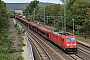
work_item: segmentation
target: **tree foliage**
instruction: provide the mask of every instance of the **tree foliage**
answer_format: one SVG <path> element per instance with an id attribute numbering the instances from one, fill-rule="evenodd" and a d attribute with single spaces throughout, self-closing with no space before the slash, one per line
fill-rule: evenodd
<path id="1" fill-rule="evenodd" d="M 56 21 L 58 16 L 59 17 L 63 15 L 63 10 L 61 6 L 59 5 L 61 4 L 55 4 L 53 5 L 48 5 L 44 7 L 39 7 L 38 10 L 37 10 L 41 19 L 40 20 L 44 22 L 44 12 L 45 14 L 45 22 L 47 19 L 47 15 L 48 17 L 48 22 L 51 22 L 47 24 L 51 24 L 56 17 Z M 45 9 L 45 13 L 44 11 Z"/>
<path id="2" fill-rule="evenodd" d="M 0 3 L 0 28 L 3 29 L 1 28 L 6 28 L 8 24 L 7 21 L 8 23 L 7 18 L 8 20 L 8 15 L 6 5 L 2 0 Z"/>
<path id="3" fill-rule="evenodd" d="M 85 21 L 86 15 L 86 11 L 87 13 L 86 7 L 87 9 L 88 0 L 82 0 L 84 1 L 78 0 L 76 0 L 72 7 L 72 9 L 73 13 L 71 14 L 75 14 L 74 15 L 77 25 L 80 25 L 81 26 L 83 22 L 84 19 Z"/>
<path id="4" fill-rule="evenodd" d="M 89 19 L 90 15 L 90 12 L 89 14 L 90 10 L 90 1 L 88 0 L 82 0 L 84 1 L 78 0 L 69 0 L 68 4 L 66 4 L 66 9 L 67 15 L 66 13 L 67 23 L 67 27 L 68 29 L 66 30 L 70 30 L 74 27 L 73 26 L 72 27 L 73 23 L 72 19 L 74 19 L 74 23 L 76 28 L 79 28 L 81 33 L 86 32 L 87 31 L 89 31 L 90 21 L 89 23 L 90 17 Z M 87 33 L 83 33 L 86 34 L 90 32 L 88 32 Z"/>
<path id="5" fill-rule="evenodd" d="M 66 4 L 65 4 L 59 5 L 61 4 L 48 5 L 44 7 L 38 7 L 38 9 L 36 11 L 35 15 L 37 15 L 36 18 L 38 15 L 38 19 L 37 17 L 38 21 L 43 21 L 44 23 L 44 9 L 45 11 L 45 18 L 46 24 L 48 19 L 48 24 L 51 25 L 53 25 L 55 19 L 56 22 L 54 23 L 60 27 L 62 27 L 62 21 L 64 20 L 64 5 L 65 5 L 66 11 L 66 23 L 67 31 L 72 31 L 73 25 L 72 27 L 73 23 L 73 20 L 71 19 L 74 19 L 74 22 L 75 26 L 73 27 L 81 29 L 80 30 L 80 32 L 90 31 L 88 30 L 90 29 L 85 26 L 89 26 L 88 27 L 90 26 L 90 21 L 89 23 L 90 17 L 90 1 L 88 0 L 82 0 L 84 1 L 81 0 L 59 0 L 62 1 L 64 4 L 65 2 L 66 1 Z M 32 12 L 30 12 L 28 13 L 33 13 L 34 15 L 34 10 L 35 6 L 33 9 L 32 7 L 32 11 L 29 9 L 31 9 L 31 7 L 30 6 L 33 6 L 35 3 L 33 5 L 32 1 L 29 5 L 28 7 L 27 5 L 27 8 Z M 60 18 L 56 17 L 53 17 L 55 16 L 63 16 L 63 17 L 58 17 Z M 52 17 L 48 17 L 47 19 L 47 16 L 52 16 Z M 34 5 L 36 6 L 38 4 Z M 28 10 L 26 9 L 27 10 L 28 12 Z"/>
<path id="6" fill-rule="evenodd" d="M 32 14 L 32 13 L 35 7 L 36 8 L 38 5 L 39 1 L 35 0 L 34 1 L 30 1 L 32 2 L 27 6 L 26 7 L 25 11 L 24 9 L 24 14 Z"/>
<path id="7" fill-rule="evenodd" d="M 9 23 L 8 16 L 8 12 L 6 6 L 6 4 L 2 1 L 0 0 L 0 60 L 13 60 L 13 59 L 10 53 L 14 52 L 13 51 L 13 47 L 12 49 L 13 45 L 13 41 L 12 43 L 13 37 L 8 37 L 8 31 Z"/>

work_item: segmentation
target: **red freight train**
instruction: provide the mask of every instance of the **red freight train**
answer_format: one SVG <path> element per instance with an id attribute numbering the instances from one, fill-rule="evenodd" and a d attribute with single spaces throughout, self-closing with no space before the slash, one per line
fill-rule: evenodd
<path id="1" fill-rule="evenodd" d="M 29 28 L 33 30 L 45 38 L 53 42 L 59 46 L 64 50 L 68 52 L 76 52 L 77 50 L 77 41 L 75 36 L 68 33 L 64 33 L 57 30 L 51 30 L 42 26 L 38 25 L 33 22 L 29 22 L 26 20 L 18 16 L 15 18 L 27 26 L 29 26 Z"/>

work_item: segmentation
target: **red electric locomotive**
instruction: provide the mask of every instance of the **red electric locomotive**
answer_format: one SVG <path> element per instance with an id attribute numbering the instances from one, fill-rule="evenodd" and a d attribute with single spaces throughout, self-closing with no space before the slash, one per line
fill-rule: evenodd
<path id="1" fill-rule="evenodd" d="M 56 31 L 52 31 L 52 34 L 51 32 L 49 36 L 50 40 L 51 40 L 61 47 L 64 51 L 70 52 L 74 52 L 77 51 L 77 41 L 75 36 L 68 33 L 58 32 L 60 31 L 54 30 Z"/>
<path id="2" fill-rule="evenodd" d="M 56 44 L 61 47 L 64 51 L 71 52 L 76 52 L 77 50 L 77 41 L 75 36 L 68 33 L 59 32 L 58 30 L 51 30 L 42 26 L 36 24 L 32 22 L 29 22 L 25 20 L 20 17 L 21 18 L 17 17 L 16 17 L 18 20 L 27 26 L 29 26 L 29 28 L 33 30 L 45 38 L 48 39 Z"/>

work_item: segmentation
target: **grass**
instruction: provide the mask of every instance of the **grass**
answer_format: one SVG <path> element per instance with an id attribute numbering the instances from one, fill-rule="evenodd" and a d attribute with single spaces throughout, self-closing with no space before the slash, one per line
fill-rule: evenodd
<path id="1" fill-rule="evenodd" d="M 77 39 L 81 41 L 83 41 L 90 44 L 90 39 L 88 38 L 85 39 L 84 37 L 77 36 Z"/>

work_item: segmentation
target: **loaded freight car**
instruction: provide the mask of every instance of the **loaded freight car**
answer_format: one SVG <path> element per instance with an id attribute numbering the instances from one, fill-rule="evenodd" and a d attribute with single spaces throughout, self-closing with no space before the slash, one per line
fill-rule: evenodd
<path id="1" fill-rule="evenodd" d="M 28 26 L 28 21 L 24 19 L 20 16 L 18 16 L 15 18 L 25 25 Z"/>
<path id="2" fill-rule="evenodd" d="M 49 39 L 49 35 L 51 32 L 51 30 L 46 28 L 42 26 L 39 26 L 38 29 L 38 33 L 44 37 L 44 38 Z"/>
<path id="3" fill-rule="evenodd" d="M 54 30 L 56 31 L 52 31 L 52 34 L 51 32 L 49 37 L 50 39 L 51 40 L 61 47 L 63 50 L 71 52 L 72 51 L 73 52 L 77 51 L 77 41 L 74 35 L 72 35 L 68 33 L 58 32 L 60 31 Z"/>
<path id="4" fill-rule="evenodd" d="M 33 31 L 37 32 L 37 29 L 38 25 L 33 22 L 29 22 L 29 29 L 30 27 Z"/>

